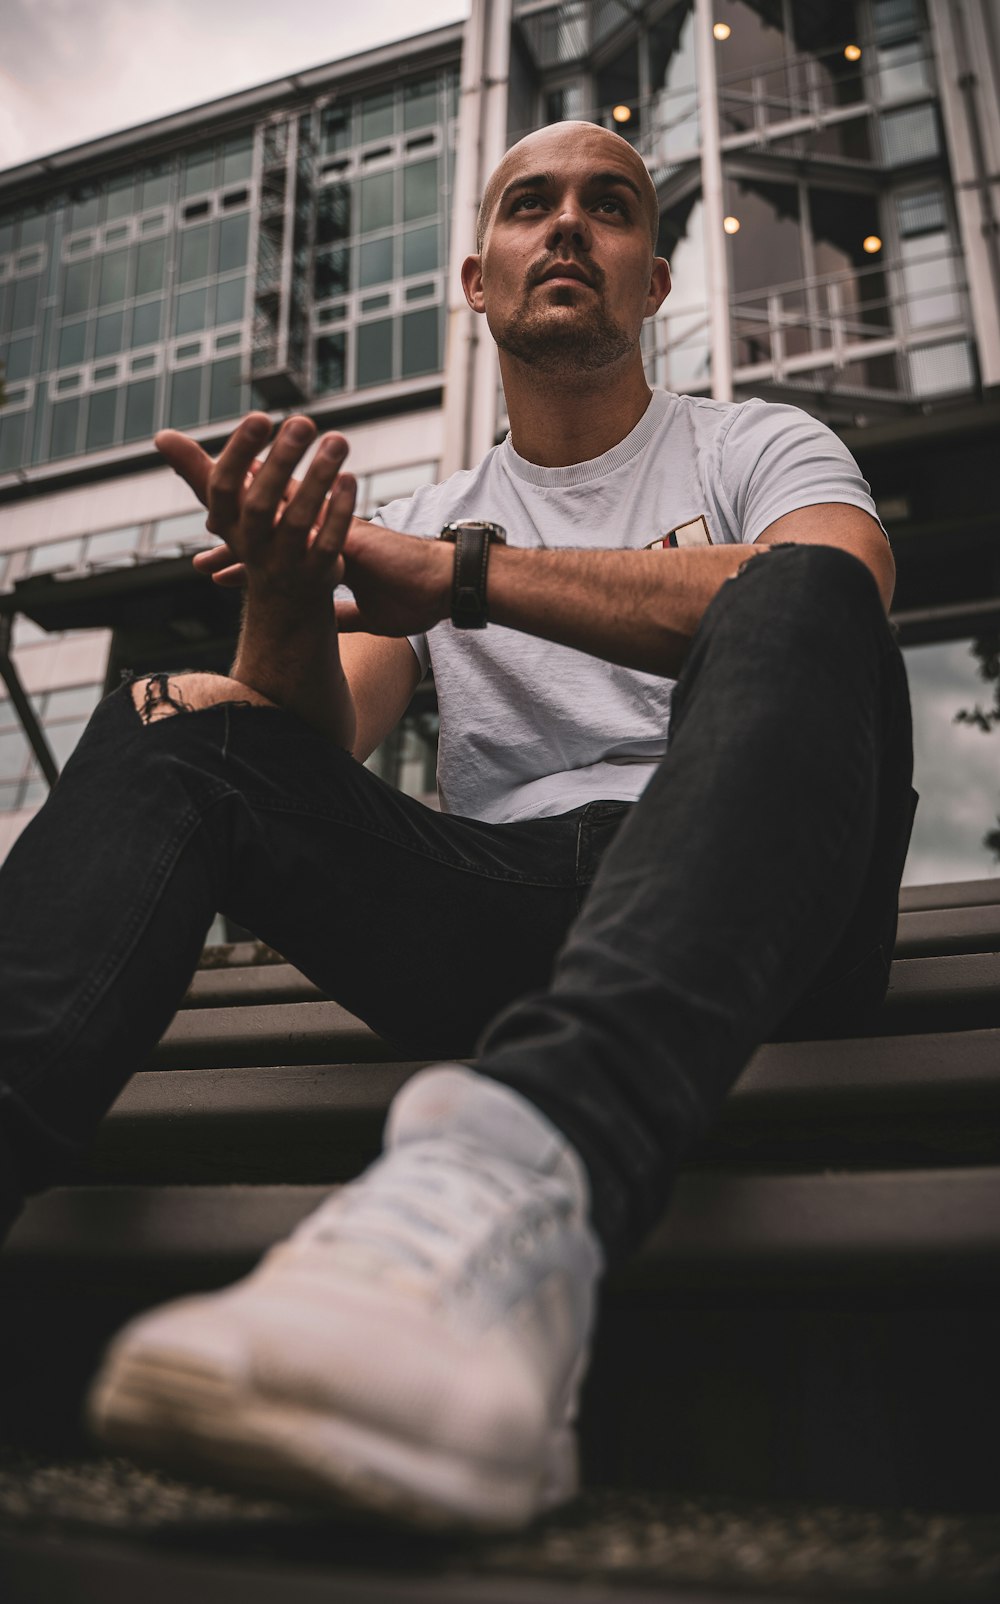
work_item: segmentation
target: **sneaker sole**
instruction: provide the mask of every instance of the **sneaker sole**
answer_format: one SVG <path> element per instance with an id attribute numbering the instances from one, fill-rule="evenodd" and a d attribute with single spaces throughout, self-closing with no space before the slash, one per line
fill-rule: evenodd
<path id="1" fill-rule="evenodd" d="M 371 1512 L 425 1530 L 465 1529 L 484 1532 L 513 1531 L 573 1497 L 578 1486 L 576 1438 L 568 1425 L 550 1437 L 543 1466 L 491 1466 L 392 1438 L 348 1419 L 241 1393 L 221 1375 L 158 1353 L 127 1350 L 109 1360 L 88 1401 L 88 1422 L 106 1445 L 172 1470 L 215 1476 L 249 1491 Z"/>

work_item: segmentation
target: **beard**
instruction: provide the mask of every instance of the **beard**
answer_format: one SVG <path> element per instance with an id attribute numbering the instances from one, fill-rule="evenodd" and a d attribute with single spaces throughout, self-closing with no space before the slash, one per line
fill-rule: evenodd
<path id="1" fill-rule="evenodd" d="M 620 361 L 634 350 L 635 338 L 611 317 L 604 300 L 601 284 L 596 284 L 598 294 L 590 296 L 587 308 L 578 306 L 579 292 L 563 286 L 552 292 L 554 307 L 575 307 L 576 315 L 571 318 L 552 315 L 552 307 L 544 306 L 528 291 L 515 311 L 500 328 L 490 328 L 500 351 L 538 372 L 555 377 L 599 371 Z"/>

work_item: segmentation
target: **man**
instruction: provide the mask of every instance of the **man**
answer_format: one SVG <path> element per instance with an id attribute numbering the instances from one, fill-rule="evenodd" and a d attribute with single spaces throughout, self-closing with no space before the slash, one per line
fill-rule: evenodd
<path id="1" fill-rule="evenodd" d="M 573 1421 L 602 1267 L 626 1254 L 663 1210 L 677 1164 L 709 1123 L 755 1045 L 777 1030 L 849 1029 L 884 991 L 911 813 L 908 705 L 901 664 L 886 623 L 893 560 L 858 468 L 832 435 L 797 410 L 650 395 L 640 360 L 639 329 L 669 291 L 668 265 L 655 256 L 656 200 L 644 166 L 624 139 L 588 124 L 560 124 L 524 139 L 505 155 L 483 198 L 479 251 L 463 265 L 464 292 L 498 343 L 512 433 L 478 468 L 381 510 L 380 526 L 356 522 L 342 436 L 324 435 L 300 483 L 291 478 L 316 432 L 306 419 L 287 421 L 260 465 L 268 420 L 251 414 L 214 464 L 182 435 L 160 437 L 161 451 L 198 493 L 224 546 L 200 560 L 217 581 L 246 584 L 245 624 L 231 677 L 153 676 L 108 698 L 5 874 L 4 1112 L 11 1200 L 56 1175 L 171 1017 L 216 906 L 248 925 L 384 1034 L 422 1055 L 476 1053 L 476 1071 L 447 1064 L 420 1073 L 393 1103 L 382 1160 L 325 1204 L 237 1288 L 170 1306 L 135 1322 L 114 1344 L 90 1405 L 96 1428 L 113 1444 L 274 1489 L 351 1500 L 419 1523 L 511 1528 L 570 1496 L 576 1484 Z M 386 788 L 359 764 L 401 715 L 430 655 L 441 705 L 441 816 Z M 328 601 L 343 580 L 354 600 Z"/>

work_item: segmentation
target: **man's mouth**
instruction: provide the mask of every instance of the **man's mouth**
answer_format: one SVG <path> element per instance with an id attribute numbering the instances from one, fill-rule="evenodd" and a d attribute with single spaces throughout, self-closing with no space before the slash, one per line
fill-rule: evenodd
<path id="1" fill-rule="evenodd" d="M 589 274 L 575 262 L 554 262 L 547 267 L 536 277 L 536 283 L 543 283 L 555 281 L 568 281 L 579 282 L 589 287 L 594 288 L 593 281 Z"/>

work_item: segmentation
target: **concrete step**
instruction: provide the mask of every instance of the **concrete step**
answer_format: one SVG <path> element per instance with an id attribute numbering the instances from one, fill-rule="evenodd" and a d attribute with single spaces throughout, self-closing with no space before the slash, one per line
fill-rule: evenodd
<path id="1" fill-rule="evenodd" d="M 719 1124 L 694 1155 L 699 1162 L 874 1165 L 991 1162 L 1000 1148 L 1000 1029 L 854 1040 L 772 1044 L 758 1051 L 727 1101 Z M 377 1154 L 389 1101 L 419 1065 L 403 1061 L 390 1063 L 279 1065 L 144 1072 L 132 1078 L 102 1126 L 82 1178 L 119 1181 L 332 1181 L 350 1178 Z"/>

